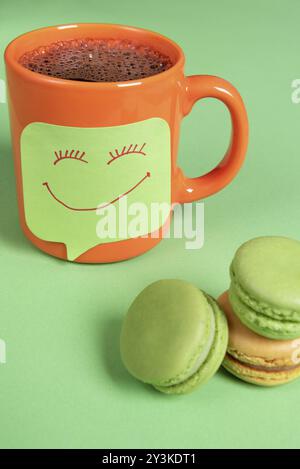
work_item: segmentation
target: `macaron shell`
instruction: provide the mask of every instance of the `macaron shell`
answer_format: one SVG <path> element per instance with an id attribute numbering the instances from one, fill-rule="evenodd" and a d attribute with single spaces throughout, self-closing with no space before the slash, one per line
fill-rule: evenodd
<path id="1" fill-rule="evenodd" d="M 235 313 L 239 318 L 243 324 L 258 334 L 273 339 L 282 340 L 295 339 L 300 337 L 300 323 L 293 322 L 274 319 L 257 312 L 241 301 L 237 295 L 232 284 L 229 290 L 229 299 Z"/>
<path id="2" fill-rule="evenodd" d="M 300 365 L 294 369 L 278 371 L 266 370 L 260 370 L 254 369 L 249 366 L 245 363 L 239 362 L 230 356 L 231 355 L 226 354 L 223 363 L 223 367 L 229 372 L 238 378 L 244 381 L 254 384 L 262 386 L 275 386 L 287 383 L 294 380 L 300 376 Z"/>
<path id="3" fill-rule="evenodd" d="M 228 292 L 226 291 L 218 298 L 218 302 L 227 317 L 229 329 L 229 337 L 228 350 L 231 355 L 240 361 L 259 366 L 274 368 L 275 367 L 283 367 L 295 365 L 295 360 L 299 360 L 300 350 L 300 338 L 289 340 L 275 340 L 259 335 L 252 331 L 243 324 L 233 310 L 229 300 Z"/>
<path id="4" fill-rule="evenodd" d="M 229 300 L 228 292 L 224 292 L 218 299 L 219 304 L 226 315 L 228 321 L 229 333 L 229 339 L 228 348 L 223 363 L 223 367 L 232 374 L 241 380 L 261 386 L 274 386 L 287 383 L 299 377 L 300 373 L 299 355 L 300 349 L 300 340 L 280 341 L 267 338 L 259 335 L 253 332 L 244 325 L 234 313 L 232 306 Z"/>
<path id="5" fill-rule="evenodd" d="M 264 305 L 282 310 L 282 315 L 283 319 L 288 320 L 292 319 L 300 321 L 300 242 L 295 240 L 283 237 L 260 237 L 251 240 L 243 244 L 237 251 L 234 257 L 231 267 L 231 271 L 242 288 L 248 295 Z"/>
<path id="6" fill-rule="evenodd" d="M 286 320 L 290 321 L 299 322 L 299 312 L 281 308 L 276 307 L 276 306 L 259 301 L 255 298 L 250 296 L 242 287 L 238 282 L 235 274 L 231 268 L 230 272 L 231 278 L 231 287 L 235 292 L 239 299 L 248 306 L 255 311 L 269 317 L 273 319 Z"/>
<path id="7" fill-rule="evenodd" d="M 155 386 L 155 388 L 164 393 L 169 394 L 186 394 L 191 392 L 196 388 L 206 383 L 217 371 L 221 365 L 225 355 L 228 343 L 228 327 L 226 318 L 223 312 L 218 305 L 217 302 L 210 297 L 208 297 L 208 301 L 211 306 L 215 316 L 215 338 L 209 354 L 207 358 L 197 372 L 188 379 L 183 382 L 176 385 L 166 387 L 162 386 Z"/>
<path id="8" fill-rule="evenodd" d="M 121 333 L 120 347 L 122 360 L 131 374 L 141 381 L 158 386 L 170 385 L 183 380 L 193 368 L 211 337 L 211 331 L 213 316 L 213 312 L 204 294 L 196 286 L 180 280 L 161 280 L 148 286 L 139 294 L 130 307 L 124 321 Z"/>

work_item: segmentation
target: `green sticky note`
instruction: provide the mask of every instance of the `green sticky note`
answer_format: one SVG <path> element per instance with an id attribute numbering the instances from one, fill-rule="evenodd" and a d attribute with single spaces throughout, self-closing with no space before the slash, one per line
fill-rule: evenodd
<path id="1" fill-rule="evenodd" d="M 171 204 L 171 176 L 170 131 L 167 122 L 159 118 L 153 118 L 139 122 L 120 126 L 93 128 L 84 128 L 60 126 L 38 122 L 29 124 L 23 131 L 21 138 L 21 156 L 25 217 L 27 225 L 34 235 L 43 240 L 62 243 L 66 245 L 68 259 L 73 260 L 91 248 L 99 244 L 114 242 L 131 237 L 126 229 L 128 224 L 135 222 L 131 218 L 137 208 L 137 204 L 142 204 L 149 219 L 152 204 Z M 100 215 L 113 208 L 116 218 L 116 232 L 99 236 Z M 159 229 L 166 220 L 166 215 L 149 224 L 142 222 L 138 235 L 145 235 L 151 231 Z M 125 200 L 129 209 L 124 219 Z"/>

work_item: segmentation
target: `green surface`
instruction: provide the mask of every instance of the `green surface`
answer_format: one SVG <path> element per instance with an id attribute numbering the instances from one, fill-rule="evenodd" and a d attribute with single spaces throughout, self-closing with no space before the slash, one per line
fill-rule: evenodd
<path id="1" fill-rule="evenodd" d="M 0 263 L 1 267 L 0 336 L 7 342 L 7 363 L 0 366 L 0 446 L 5 447 L 170 447 L 225 448 L 299 447 L 300 403 L 300 381 L 270 390 L 242 383 L 222 371 L 198 392 L 182 397 L 165 396 L 131 378 L 120 362 L 118 346 L 121 320 L 133 299 L 147 284 L 160 278 L 178 277 L 194 283 L 215 297 L 229 287 L 228 270 L 233 254 L 243 241 L 259 235 L 282 235 L 298 238 L 300 233 L 299 146 L 300 106 L 291 102 L 291 81 L 299 77 L 300 5 L 297 0 L 285 2 L 272 0 L 234 1 L 120 1 L 112 3 L 99 0 L 79 2 L 59 0 L 22 2 L 2 0 L 0 6 L 1 52 L 9 40 L 25 31 L 49 24 L 79 21 L 127 23 L 160 31 L 179 42 L 187 54 L 186 72 L 217 74 L 233 82 L 244 97 L 250 119 L 250 144 L 247 160 L 237 179 L 223 191 L 205 202 L 206 227 L 204 247 L 198 251 L 184 249 L 184 240 L 166 240 L 142 257 L 114 265 L 90 266 L 71 264 L 51 258 L 32 247 L 19 230 L 6 106 L 1 103 L 0 150 Z M 221 103 L 206 100 L 196 106 L 183 123 L 179 162 L 190 176 L 210 169 L 221 157 L 229 138 L 229 118 Z M 4 78 L 3 62 L 1 62 L 0 78 Z"/>
<path id="2" fill-rule="evenodd" d="M 107 233 L 109 214 L 119 221 L 119 206 L 123 207 L 124 197 L 121 205 L 108 204 L 119 196 L 127 193 L 126 204 L 142 203 L 149 212 L 144 224 L 139 230 L 140 236 L 157 230 L 166 222 L 159 217 L 151 224 L 150 215 L 152 202 L 171 205 L 170 172 L 171 165 L 170 150 L 170 132 L 168 124 L 162 119 L 152 118 L 141 122 L 119 126 L 100 128 L 84 128 L 59 126 L 41 123 L 32 123 L 24 129 L 21 138 L 22 172 L 24 188 L 25 218 L 29 229 L 39 238 L 48 241 L 63 242 L 67 248 L 67 258 L 72 261 L 91 248 L 102 243 L 115 242 L 129 237 L 131 220 L 128 214 L 128 233 L 120 233 L 118 224 Z M 144 143 L 143 154 L 129 154 L 112 162 L 110 151 L 114 154 L 116 148 L 121 153 L 125 145 L 129 148 L 130 141 L 140 149 Z M 66 149 L 70 153 L 73 147 L 76 152 L 85 152 L 81 162 L 77 158 L 64 157 Z M 126 178 L 122 177 L 126 171 Z"/>

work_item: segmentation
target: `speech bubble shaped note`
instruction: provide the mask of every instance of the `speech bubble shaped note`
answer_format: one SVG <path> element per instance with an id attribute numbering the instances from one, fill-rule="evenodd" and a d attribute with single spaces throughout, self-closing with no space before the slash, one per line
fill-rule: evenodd
<path id="1" fill-rule="evenodd" d="M 60 242 L 66 245 L 68 260 L 74 260 L 86 251 L 99 244 L 119 241 L 127 238 L 116 233 L 115 237 L 99 237 L 96 228 L 98 220 L 97 208 L 112 206 L 119 208 L 121 199 L 126 196 L 128 204 L 139 202 L 150 210 L 151 203 L 171 203 L 171 181 L 170 131 L 167 122 L 159 118 L 153 118 L 139 122 L 115 127 L 85 128 L 60 126 L 43 123 L 31 123 L 23 131 L 21 138 L 21 156 L 25 217 L 27 225 L 34 235 L 45 241 Z M 161 225 L 153 228 L 157 230 Z"/>

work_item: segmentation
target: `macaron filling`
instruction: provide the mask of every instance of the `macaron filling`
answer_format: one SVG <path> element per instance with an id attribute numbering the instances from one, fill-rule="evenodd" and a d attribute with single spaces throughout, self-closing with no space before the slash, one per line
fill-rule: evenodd
<path id="1" fill-rule="evenodd" d="M 229 341 L 227 351 L 223 363 L 224 368 L 238 378 L 257 385 L 266 386 L 274 386 L 292 381 L 300 376 L 299 346 L 300 344 L 300 339 L 292 340 L 276 340 L 254 332 L 251 328 L 244 324 L 240 317 L 236 314 L 237 308 L 242 307 L 236 302 L 240 301 L 235 296 L 231 297 L 232 292 L 225 292 L 217 299 L 220 305 L 227 317 L 229 329 Z M 245 305 L 243 305 L 244 318 L 249 319 L 249 315 L 245 315 Z M 254 318 L 257 320 L 258 315 L 253 312 Z M 259 319 L 263 316 L 259 314 Z M 268 321 L 272 321 L 270 317 Z"/>
<path id="2" fill-rule="evenodd" d="M 207 358 L 209 354 L 214 341 L 216 328 L 215 319 L 213 311 L 209 305 L 210 315 L 209 313 L 210 319 L 210 330 L 207 342 L 201 350 L 200 354 L 197 354 L 195 361 L 192 366 L 188 368 L 186 372 L 181 374 L 180 376 L 172 380 L 167 383 L 163 383 L 162 386 L 171 386 L 182 383 L 191 377 L 196 373 L 197 373 L 201 366 Z"/>
<path id="3" fill-rule="evenodd" d="M 254 370 L 268 372 L 280 372 L 292 370 L 300 368 L 300 364 L 291 365 L 285 366 L 272 366 L 274 367 L 269 366 L 257 365 L 246 362 L 239 359 L 238 359 L 227 351 L 226 356 L 226 358 L 238 363 L 243 366 Z"/>
<path id="4" fill-rule="evenodd" d="M 224 314 L 214 299 L 207 295 L 206 296 L 207 300 L 213 312 L 215 324 L 215 332 L 212 344 L 207 357 L 193 374 L 180 383 L 168 386 L 154 385 L 155 388 L 162 392 L 169 394 L 183 394 L 191 391 L 196 387 L 205 383 L 211 378 L 220 366 L 225 356 L 228 343 L 228 330 L 227 321 Z"/>
<path id="5" fill-rule="evenodd" d="M 145 383 L 150 384 L 160 391 L 167 394 L 184 394 L 189 392 L 203 384 L 212 377 L 220 366 L 226 353 L 228 341 L 228 328 L 225 316 L 214 299 L 190 283 L 176 279 L 164 279 L 148 285 L 134 300 L 128 310 L 123 322 L 120 339 L 120 349 L 122 361 L 130 373 L 136 378 Z"/>

